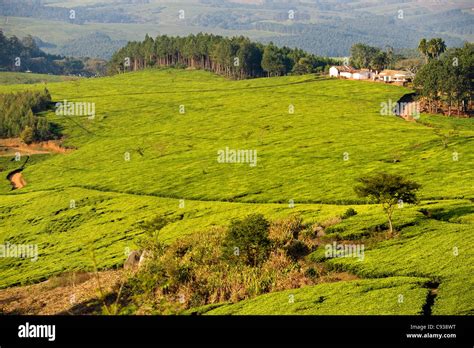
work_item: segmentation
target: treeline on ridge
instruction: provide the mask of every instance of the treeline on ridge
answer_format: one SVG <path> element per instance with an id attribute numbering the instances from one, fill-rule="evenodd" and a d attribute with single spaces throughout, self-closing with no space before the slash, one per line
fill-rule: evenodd
<path id="1" fill-rule="evenodd" d="M 55 137 L 55 131 L 53 125 L 49 123 L 45 117 L 35 115 L 35 114 L 48 109 L 51 103 L 51 96 L 48 90 L 44 89 L 43 91 L 26 91 L 17 93 L 5 94 L 0 94 L 0 138 L 10 138 L 19 137 L 27 144 L 37 141 L 47 140 Z"/>
<path id="2" fill-rule="evenodd" d="M 228 38 L 216 35 L 199 33 L 185 37 L 172 37 L 165 35 L 158 36 L 154 39 L 147 35 L 143 42 L 132 41 L 113 55 L 109 65 L 109 73 L 114 74 L 129 71 L 135 71 L 156 66 L 187 67 L 205 69 L 231 78 L 240 79 L 268 76 L 280 76 L 290 74 L 300 74 L 321 72 L 330 65 L 337 63 L 333 59 L 315 56 L 300 49 L 293 49 L 286 47 L 278 47 L 271 43 L 267 45 L 256 43 L 245 37 L 236 37 Z"/>

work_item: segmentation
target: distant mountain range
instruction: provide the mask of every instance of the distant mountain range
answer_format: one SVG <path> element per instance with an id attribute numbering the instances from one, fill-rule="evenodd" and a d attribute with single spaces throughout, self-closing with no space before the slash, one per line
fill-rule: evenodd
<path id="1" fill-rule="evenodd" d="M 402 0 L 202 0 L 187 0 L 174 4 L 164 0 L 151 1 L 145 0 L 92 0 L 78 7 L 77 1 L 67 0 L 45 2 L 41 0 L 0 0 L 0 26 L 7 35 L 25 36 L 29 34 L 34 36 L 38 45 L 47 52 L 54 54 L 108 58 L 129 40 L 142 40 L 146 33 L 154 37 L 158 34 L 181 35 L 203 32 L 232 36 L 243 35 L 265 43 L 271 41 L 278 45 L 298 47 L 319 55 L 332 56 L 346 56 L 354 43 L 360 42 L 381 47 L 390 46 L 394 48 L 414 48 L 422 37 L 442 37 L 449 46 L 459 46 L 465 41 L 474 41 L 474 15 L 472 1 Z"/>

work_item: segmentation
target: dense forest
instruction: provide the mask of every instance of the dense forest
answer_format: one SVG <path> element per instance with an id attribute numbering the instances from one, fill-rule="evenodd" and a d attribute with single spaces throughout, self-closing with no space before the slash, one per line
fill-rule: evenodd
<path id="1" fill-rule="evenodd" d="M 48 140 L 55 136 L 54 127 L 47 121 L 46 117 L 37 116 L 34 114 L 43 111 L 49 108 L 51 101 L 51 97 L 47 89 L 40 91 L 28 91 L 11 94 L 0 94 L 0 138 L 5 138 L 20 137 L 26 144 L 36 141 Z"/>
<path id="2" fill-rule="evenodd" d="M 225 76 L 238 79 L 267 76 L 278 76 L 290 74 L 299 74 L 323 71 L 328 65 L 337 63 L 332 59 L 315 56 L 300 49 L 291 49 L 287 47 L 280 48 L 271 43 L 267 45 L 253 42 L 243 36 L 230 38 L 209 34 L 196 34 L 185 37 L 173 37 L 162 35 L 154 39 L 147 35 L 143 42 L 131 42 L 114 54 L 109 64 L 109 70 L 111 74 L 129 71 L 134 71 L 155 66 L 188 67 L 206 69 Z"/>
<path id="3" fill-rule="evenodd" d="M 92 76 L 100 72 L 102 68 L 97 66 L 97 62 L 89 62 L 89 59 L 78 59 L 48 54 L 39 49 L 34 38 L 30 35 L 22 39 L 17 38 L 16 36 L 6 37 L 0 29 L 0 71 L 16 71 L 21 72 L 30 71 L 36 73 L 44 73 L 60 75 L 71 75 Z"/>

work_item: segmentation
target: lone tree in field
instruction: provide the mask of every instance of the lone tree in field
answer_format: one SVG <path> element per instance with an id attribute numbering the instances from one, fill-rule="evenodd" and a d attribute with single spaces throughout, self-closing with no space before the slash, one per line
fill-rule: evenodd
<path id="1" fill-rule="evenodd" d="M 422 186 L 415 182 L 398 175 L 383 173 L 381 173 L 376 175 L 368 177 L 364 177 L 357 179 L 361 184 L 355 187 L 354 190 L 359 197 L 366 197 L 374 202 L 382 205 L 384 211 L 387 215 L 389 226 L 389 234 L 393 233 L 392 217 L 394 209 L 399 202 L 408 203 L 417 203 L 416 191 Z"/>

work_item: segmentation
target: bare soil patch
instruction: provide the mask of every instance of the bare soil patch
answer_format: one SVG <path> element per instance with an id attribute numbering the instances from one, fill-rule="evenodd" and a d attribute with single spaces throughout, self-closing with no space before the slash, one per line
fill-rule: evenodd
<path id="1" fill-rule="evenodd" d="M 55 153 L 60 153 L 64 154 L 72 151 L 73 149 L 62 147 L 60 140 L 52 140 L 34 143 L 28 145 L 24 143 L 18 138 L 10 138 L 8 139 L 0 139 L 0 156 L 14 156 L 17 152 L 22 155 L 46 154 Z"/>
<path id="2" fill-rule="evenodd" d="M 8 180 L 10 180 L 13 189 L 20 189 L 26 186 L 26 181 L 25 181 L 21 172 L 14 172 L 14 173 L 8 176 Z"/>
<path id="3" fill-rule="evenodd" d="M 92 273 L 82 273 L 76 274 L 70 273 L 56 277 L 53 277 L 44 282 L 32 285 L 14 287 L 0 290 L 0 313 L 7 314 L 32 315 L 49 315 L 69 313 L 75 307 L 83 303 L 91 302 L 100 298 L 99 285 L 104 294 L 110 293 L 115 286 L 119 283 L 123 275 L 123 270 L 108 270 L 97 273 L 97 275 Z"/>

